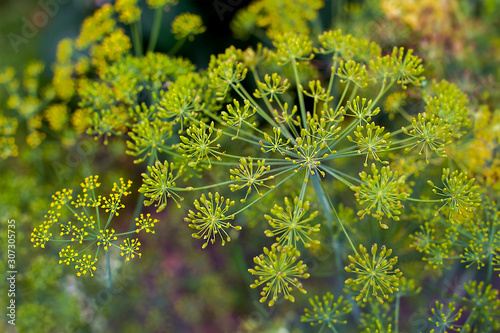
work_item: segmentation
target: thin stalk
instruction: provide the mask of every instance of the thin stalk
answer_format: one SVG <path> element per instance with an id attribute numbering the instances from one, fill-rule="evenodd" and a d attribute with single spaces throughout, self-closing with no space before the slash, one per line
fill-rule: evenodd
<path id="1" fill-rule="evenodd" d="M 356 95 L 357 91 L 358 91 L 359 87 L 356 85 L 352 91 L 348 100 L 348 101 L 352 101 Z"/>
<path id="2" fill-rule="evenodd" d="M 132 23 L 131 27 L 132 37 L 133 44 L 136 57 L 138 57 L 142 56 L 143 51 L 142 46 L 142 40 L 140 32 L 141 26 L 140 28 L 141 21 L 139 20 L 137 21 Z"/>
<path id="3" fill-rule="evenodd" d="M 244 207 L 232 215 L 237 215 L 248 208 L 256 203 L 262 199 L 270 193 L 275 189 L 277 188 L 283 183 L 297 174 L 296 172 L 292 173 L 277 184 L 276 184 L 275 188 L 268 191 L 258 198 L 252 202 L 248 205 Z M 295 167 L 293 167 L 288 170 L 290 171 Z"/>
<path id="4" fill-rule="evenodd" d="M 264 96 L 264 92 L 262 90 L 257 84 L 257 82 L 260 82 L 260 79 L 256 70 L 254 69 L 253 68 L 251 72 L 252 72 L 254 80 L 256 83 L 258 89 L 262 96 Z M 263 97 L 264 102 L 266 105 L 270 113 L 272 113 L 274 109 L 270 103 L 267 97 Z"/>
<path id="5" fill-rule="evenodd" d="M 172 47 L 168 53 L 168 55 L 172 56 L 173 55 L 180 49 L 185 42 L 187 38 L 183 38 L 179 40 L 178 40 L 174 46 Z"/>
<path id="6" fill-rule="evenodd" d="M 394 333 L 398 333 L 399 331 L 399 321 L 400 303 L 400 299 L 401 295 L 399 293 L 396 297 L 395 306 L 395 329 Z"/>
<path id="7" fill-rule="evenodd" d="M 350 187 L 354 186 L 354 185 L 339 175 L 337 171 L 327 166 L 323 165 L 321 166 L 320 166 L 322 170 L 334 177 L 338 180 L 342 182 L 342 183 L 350 188 Z"/>
<path id="8" fill-rule="evenodd" d="M 301 191 L 299 195 L 299 201 L 301 201 L 304 199 L 305 193 L 307 186 L 308 181 L 310 178 L 311 173 L 309 169 L 306 169 L 306 175 L 305 175 L 301 190 Z"/>
<path id="9" fill-rule="evenodd" d="M 297 95 L 298 95 L 300 108 L 303 126 L 304 129 L 308 130 L 308 126 L 307 121 L 306 112 L 303 93 L 301 89 L 300 81 L 298 72 L 295 60 L 294 59 L 291 61 L 294 73 L 295 81 L 296 81 Z"/>
<path id="10" fill-rule="evenodd" d="M 337 65 L 338 63 L 337 57 L 337 53 L 336 52 L 333 56 L 334 60 L 333 65 L 331 69 L 331 74 L 328 86 L 327 93 L 330 97 L 331 96 L 333 84 L 335 79 Z"/>
<path id="11" fill-rule="evenodd" d="M 277 123 L 262 109 L 248 93 L 244 88 L 240 86 L 242 88 L 241 89 L 232 83 L 231 82 L 231 87 L 239 94 L 242 99 L 247 99 L 250 101 L 252 105 L 256 106 L 256 109 L 259 114 L 260 115 L 269 123 L 274 127 L 279 127 Z"/>
<path id="12" fill-rule="evenodd" d="M 98 224 L 98 230 L 101 230 L 100 218 L 99 209 L 98 205 L 95 206 L 96 211 L 96 215 Z M 93 188 L 92 191 L 92 195 L 95 203 L 96 199 L 95 192 Z"/>
<path id="13" fill-rule="evenodd" d="M 485 288 L 486 287 L 491 284 L 492 275 L 493 271 L 493 264 L 492 262 L 493 256 L 491 252 L 490 253 L 488 257 L 488 265 L 487 269 L 486 284 Z"/>
<path id="14" fill-rule="evenodd" d="M 110 250 L 106 251 L 107 270 L 108 276 L 108 288 L 111 289 L 112 285 L 111 269 L 110 266 L 110 256 L 109 251 Z"/>
<path id="15" fill-rule="evenodd" d="M 342 105 L 342 103 L 348 90 L 350 85 L 350 81 L 348 81 L 346 85 L 339 101 L 337 104 L 334 114 L 336 114 Z"/>
<path id="16" fill-rule="evenodd" d="M 231 181 L 227 181 L 219 183 L 208 185 L 200 187 L 174 187 L 173 186 L 172 191 L 184 192 L 185 191 L 189 192 L 203 190 L 212 188 L 226 185 L 231 184 L 236 182 L 237 181 L 229 180 Z"/>
<path id="17" fill-rule="evenodd" d="M 323 185 L 319 180 L 319 175 L 315 174 L 313 177 L 313 185 L 315 189 L 317 195 L 320 199 L 320 203 L 323 207 L 327 216 L 332 216 L 332 211 L 335 216 L 345 235 L 350 245 L 355 253 L 358 254 L 358 253 L 344 226 L 329 197 L 324 190 Z M 314 178 L 317 178 L 315 182 Z"/>
<path id="18" fill-rule="evenodd" d="M 135 226 L 135 220 L 139 215 L 142 209 L 144 198 L 144 193 L 140 193 L 140 194 L 136 202 L 136 204 L 134 210 L 133 215 L 130 226 L 130 229 L 133 229 Z M 148 166 L 152 166 L 155 161 L 154 155 L 151 155 L 148 160 Z"/>
<path id="19" fill-rule="evenodd" d="M 383 83 L 380 91 L 376 98 L 373 101 L 368 109 L 368 111 L 371 111 L 376 104 L 377 104 L 379 100 L 392 86 L 396 81 L 397 80 L 392 80 L 387 86 L 385 82 L 383 82 Z"/>
<path id="20" fill-rule="evenodd" d="M 152 31 L 147 49 L 147 52 L 153 52 L 155 48 L 158 38 L 161 26 L 163 13 L 163 8 L 161 7 L 156 9 L 153 22 L 153 26 Z"/>

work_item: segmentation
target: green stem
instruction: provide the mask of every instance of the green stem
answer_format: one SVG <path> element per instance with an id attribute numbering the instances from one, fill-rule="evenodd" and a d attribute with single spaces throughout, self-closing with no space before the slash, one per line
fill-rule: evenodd
<path id="1" fill-rule="evenodd" d="M 493 257 L 492 253 L 490 252 L 488 259 L 487 275 L 486 279 L 486 283 L 485 287 L 486 287 L 491 284 L 492 275 L 493 271 L 493 265 L 492 261 Z"/>
<path id="2" fill-rule="evenodd" d="M 152 31 L 149 42 L 147 50 L 147 52 L 153 52 L 155 48 L 158 38 L 161 26 L 163 13 L 163 8 L 161 7 L 156 9 L 154 18 Z"/>
<path id="3" fill-rule="evenodd" d="M 373 109 L 378 102 L 381 97 L 389 90 L 396 81 L 397 80 L 392 80 L 387 87 L 385 82 L 383 82 L 383 83 L 380 91 L 376 98 L 373 101 L 368 109 L 368 111 L 374 110 Z"/>
<path id="4" fill-rule="evenodd" d="M 395 328 L 394 333 L 398 333 L 399 331 L 399 321 L 400 303 L 400 299 L 401 295 L 399 293 L 396 297 L 395 306 Z"/>
<path id="5" fill-rule="evenodd" d="M 111 271 L 110 262 L 110 256 L 109 251 L 110 250 L 106 251 L 107 270 L 108 276 L 108 288 L 111 289 L 112 285 Z"/>
<path id="6" fill-rule="evenodd" d="M 353 250 L 357 255 L 358 253 L 347 232 L 333 205 L 329 197 L 324 190 L 323 185 L 319 179 L 319 175 L 316 173 L 313 177 L 313 185 L 315 189 L 317 195 L 320 200 L 320 204 L 322 205 L 327 216 L 327 221 L 329 218 L 333 221 L 333 217 L 332 213 L 334 214 L 345 235 Z"/>
<path id="7" fill-rule="evenodd" d="M 289 179 L 296 175 L 297 173 L 294 172 L 292 173 L 277 184 L 276 184 L 275 188 L 268 191 L 249 204 L 233 214 L 233 215 L 237 215 L 250 207 L 265 197 L 275 189 L 278 188 L 278 187 Z M 287 171 L 290 171 L 295 167 L 291 168 Z"/>
<path id="8" fill-rule="evenodd" d="M 134 229 L 135 227 L 135 220 L 139 215 L 142 209 L 143 205 L 144 197 L 144 193 L 140 193 L 140 194 L 136 202 L 130 227 L 129 229 Z M 148 161 L 148 166 L 152 166 L 156 160 L 153 153 L 149 158 Z"/>
<path id="9" fill-rule="evenodd" d="M 406 200 L 410 201 L 421 202 L 429 203 L 440 202 L 444 202 L 440 199 L 432 199 L 434 200 L 428 199 L 420 199 L 408 197 Z"/>
<path id="10" fill-rule="evenodd" d="M 337 53 L 336 53 L 333 55 L 334 61 L 333 65 L 331 69 L 331 74 L 328 86 L 327 92 L 328 96 L 331 96 L 332 94 L 332 89 L 335 78 L 337 67 L 338 62 L 337 57 Z"/>
<path id="11" fill-rule="evenodd" d="M 301 89 L 300 81 L 298 72 L 295 59 L 292 59 L 291 63 L 293 68 L 295 80 L 296 81 L 297 95 L 298 95 L 301 114 L 303 126 L 304 129 L 308 130 L 308 126 L 307 121 L 306 112 L 304 100 L 303 93 Z"/>
<path id="12" fill-rule="evenodd" d="M 138 57 L 142 56 L 143 49 L 142 48 L 142 40 L 140 32 L 140 27 L 141 21 L 139 20 L 137 21 L 132 23 L 131 28 L 133 45 L 134 47 L 136 57 Z"/>
<path id="13" fill-rule="evenodd" d="M 255 106 L 258 113 L 261 116 L 270 124 L 274 127 L 280 127 L 261 107 L 252 97 L 246 90 L 245 88 L 240 85 L 238 86 L 234 85 L 236 84 L 231 83 L 231 87 L 239 94 L 242 99 L 246 99 L 249 100 L 252 105 Z"/>
<path id="14" fill-rule="evenodd" d="M 350 188 L 350 187 L 354 186 L 354 185 L 339 175 L 336 170 L 324 165 L 322 165 L 321 168 L 324 171 L 337 179 Z"/>
<path id="15" fill-rule="evenodd" d="M 262 90 L 259 85 L 257 85 L 257 82 L 260 82 L 260 78 L 259 78 L 258 74 L 255 69 L 252 69 L 252 72 L 254 80 L 255 81 L 258 89 L 262 96 L 265 96 L 264 92 Z M 267 97 L 263 97 L 264 102 L 266 105 L 271 115 L 274 109 L 270 103 Z"/>
<path id="16" fill-rule="evenodd" d="M 348 81 L 346 85 L 338 103 L 337 104 L 334 114 L 336 114 L 342 105 L 343 101 L 348 90 L 350 85 L 350 81 Z"/>
<path id="17" fill-rule="evenodd" d="M 231 180 L 223 182 L 213 184 L 200 187 L 181 187 L 183 188 L 178 187 L 174 187 L 173 186 L 172 191 L 179 191 L 179 192 L 183 191 L 187 191 L 187 192 L 203 190 L 221 186 L 231 184 L 237 182 L 232 180 Z"/>
<path id="18" fill-rule="evenodd" d="M 96 216 L 98 224 L 98 231 L 102 230 L 101 229 L 101 225 L 100 220 L 99 208 L 98 205 L 95 206 L 96 212 Z M 94 189 L 92 189 L 92 194 L 94 202 L 96 201 L 96 198 Z"/>
<path id="19" fill-rule="evenodd" d="M 187 38 L 183 38 L 179 40 L 178 40 L 176 44 L 172 47 L 168 53 L 168 55 L 172 56 L 173 55 L 180 49 L 185 42 Z"/>
<path id="20" fill-rule="evenodd" d="M 332 0 L 331 3 L 331 29 L 335 29 L 336 25 L 338 29 L 340 25 L 340 17 L 342 5 L 343 0 Z M 335 2 L 336 6 L 333 6 Z"/>
<path id="21" fill-rule="evenodd" d="M 351 92 L 350 96 L 348 100 L 349 102 L 353 100 L 356 95 L 359 88 L 357 85 L 356 85 L 352 91 Z"/>

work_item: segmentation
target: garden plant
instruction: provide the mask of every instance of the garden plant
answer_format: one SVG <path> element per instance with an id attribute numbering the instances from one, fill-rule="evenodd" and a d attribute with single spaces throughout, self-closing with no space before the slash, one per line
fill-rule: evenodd
<path id="1" fill-rule="evenodd" d="M 445 9 L 426 1 L 371 1 L 361 4 L 349 1 L 257 0 L 232 6 L 228 0 L 204 5 L 220 14 L 232 14 L 230 25 L 235 37 L 233 44 L 205 59 L 205 67 L 178 53 L 212 36 L 201 15 L 177 10 L 176 0 L 120 0 L 103 3 L 84 20 L 77 36 L 60 39 L 48 81 L 44 78 L 45 64 L 31 61 L 22 72 L 0 63 L 0 128 L 2 244 L 8 243 L 11 220 L 15 220 L 18 278 L 16 327 L 6 320 L 2 328 L 25 332 L 133 332 L 140 328 L 156 332 L 500 332 L 500 298 L 498 294 L 500 263 L 499 149 L 500 127 L 500 94 L 481 90 L 487 82 L 500 80 L 499 59 L 477 59 L 469 69 L 467 59 L 445 58 L 446 47 L 428 38 L 423 15 L 453 12 L 463 22 L 474 19 L 469 5 L 452 0 Z M 484 20 L 500 11 L 499 1 L 481 1 Z M 457 78 L 472 70 L 469 80 L 483 82 L 475 92 Z M 6 246 L 2 245 L 2 267 L 10 264 Z M 165 33 L 175 41 L 166 47 L 159 42 Z M 452 33 L 446 37 L 458 44 Z M 190 279 L 185 285 L 175 279 Z"/>

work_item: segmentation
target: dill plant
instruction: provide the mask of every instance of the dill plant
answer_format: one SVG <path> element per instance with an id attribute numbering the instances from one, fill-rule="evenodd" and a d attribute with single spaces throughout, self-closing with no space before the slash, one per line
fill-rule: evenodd
<path id="1" fill-rule="evenodd" d="M 71 122 L 75 135 L 85 133 L 106 144 L 115 140 L 126 141 L 124 153 L 144 169 L 129 232 L 118 233 L 109 225 L 124 207 L 120 197 L 131 194 L 129 181 L 114 185 L 111 196 L 96 196 L 98 176 L 88 176 L 81 185 L 83 192 L 75 197 L 69 188 L 57 192 L 42 224 L 34 229 L 31 238 L 35 246 L 45 247 L 46 242 L 90 244 L 81 250 L 64 244 L 59 253 L 61 264 L 74 265 L 78 275 L 93 275 L 101 247 L 106 254 L 108 272 L 110 248 L 117 247 L 126 261 L 141 256 L 139 238 L 117 238 L 142 231 L 153 233 L 158 220 L 142 210 L 153 205 L 158 213 L 172 206 L 186 210 L 184 221 L 203 248 L 228 244 L 256 225 L 265 228 L 261 254 L 256 254 L 248 271 L 256 279 L 249 287 L 260 290 L 260 302 L 273 306 L 282 298 L 294 303 L 296 292 L 307 293 L 309 279 L 314 277 L 303 257 L 322 246 L 334 248 L 336 259 L 348 274 L 341 296 L 329 293 L 311 298 L 302 321 L 336 332 L 345 324 L 357 322 L 364 332 L 399 332 L 402 298 L 417 295 L 426 275 L 411 269 L 405 274 L 404 261 L 441 273 L 453 261 L 487 270 L 485 283 L 474 280 L 465 284 L 466 296 L 455 295 L 445 308 L 442 302 L 436 302 L 430 320 L 441 333 L 449 329 L 465 332 L 497 330 L 500 305 L 491 282 L 494 270 L 499 270 L 500 237 L 498 206 L 486 180 L 476 187 L 474 178 L 454 166 L 465 162 L 455 150 L 470 140 L 467 134 L 472 126 L 475 138 L 485 124 L 471 122 L 467 96 L 449 81 L 425 82 L 423 61 L 410 50 L 399 46 L 384 53 L 377 43 L 336 30 L 313 33 L 307 24 L 316 18 L 323 1 L 292 1 L 295 7 L 277 21 L 271 15 L 287 1 L 257 1 L 237 15 L 233 25 L 239 37 L 263 33 L 273 46 L 238 49 L 232 46 L 217 55 L 212 55 L 207 70 L 197 70 L 189 60 L 173 56 L 183 44 L 206 30 L 198 15 L 183 13 L 172 22 L 171 32 L 177 41 L 168 55 L 154 52 L 164 7 L 175 5 L 175 1 L 146 1 L 149 8 L 155 11 L 152 35 L 144 54 L 139 1 L 118 1 L 113 5 L 106 4 L 84 22 L 79 36 L 59 43 L 52 87 L 41 95 L 31 78 L 38 76 L 42 65 L 33 65 L 26 70 L 25 91 L 12 82 L 13 72 L 9 68 L 0 73 L 0 82 L 12 95 L 7 104 L 18 111 L 28 130 L 27 142 L 32 148 L 43 143 L 42 119 L 56 132 L 64 132 L 64 126 Z M 19 121 L 1 116 L 0 125 L 2 159 L 19 154 L 13 139 Z M 260 209 L 266 211 L 257 222 L 249 224 L 246 213 Z M 410 95 L 423 105 L 409 113 L 405 107 Z M 62 219 L 60 211 L 64 207 L 72 213 L 76 223 Z M 407 253 L 410 246 L 423 254 L 419 261 Z M 354 209 L 363 224 L 346 219 Z M 499 135 L 492 129 L 488 141 L 495 142 Z M 55 237 L 51 229 L 58 227 L 63 240 Z M 66 105 L 76 99 L 77 108 L 70 111 Z M 130 38 L 120 24 L 130 25 Z M 378 240 L 361 226 L 379 235 Z M 434 178 L 441 173 L 441 187 Z M 318 62 L 328 69 L 319 72 Z M 40 108 L 41 100 L 50 107 Z M 303 15 L 294 12 L 304 7 Z M 379 239 L 389 243 L 378 246 Z M 184 197 L 194 198 L 192 205 Z M 393 123 L 384 122 L 386 115 Z"/>

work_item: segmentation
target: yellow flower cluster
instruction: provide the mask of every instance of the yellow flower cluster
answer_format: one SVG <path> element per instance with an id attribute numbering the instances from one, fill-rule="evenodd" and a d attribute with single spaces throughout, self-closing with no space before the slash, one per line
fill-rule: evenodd
<path id="1" fill-rule="evenodd" d="M 6 159 L 11 156 L 15 157 L 18 156 L 18 148 L 16 144 L 15 145 L 15 141 L 14 137 L 8 137 L 0 136 L 0 158 L 5 159 Z"/>
<path id="2" fill-rule="evenodd" d="M 166 7 L 166 10 L 168 10 L 170 5 L 176 5 L 178 2 L 178 0 L 146 0 L 147 5 L 151 8 L 154 9 L 165 7 Z"/>
<path id="3" fill-rule="evenodd" d="M 249 30 L 254 26 L 265 29 L 268 36 L 272 38 L 278 34 L 287 32 L 291 32 L 309 34 L 310 32 L 309 22 L 314 21 L 318 15 L 318 10 L 324 6 L 324 0 L 258 0 L 252 2 L 249 7 L 239 12 L 233 22 L 233 26 L 236 30 L 236 33 L 241 36 L 247 35 Z"/>
<path id="4" fill-rule="evenodd" d="M 2 115 L 0 115 L 0 158 L 5 159 L 11 156 L 18 156 L 18 148 L 15 143 L 15 139 L 13 136 L 16 132 L 18 126 L 18 122 L 16 118 L 5 117 Z"/>
<path id="5" fill-rule="evenodd" d="M 74 43 L 72 39 L 67 38 L 60 41 L 57 48 L 56 58 L 56 62 L 54 66 L 54 74 L 53 78 L 52 83 L 56 91 L 58 97 L 64 100 L 68 100 L 74 95 L 75 91 L 75 85 L 74 81 L 72 77 L 73 73 L 73 68 L 72 57 L 74 49 Z"/>
<path id="6" fill-rule="evenodd" d="M 51 129 L 55 131 L 59 131 L 63 129 L 68 119 L 68 108 L 66 104 L 54 104 L 46 108 L 44 112 L 45 117 L 47 120 Z"/>
<path id="7" fill-rule="evenodd" d="M 151 214 L 148 213 L 145 218 L 143 214 L 140 214 L 140 217 L 135 219 L 137 228 L 136 231 L 137 233 L 144 229 L 147 233 L 151 233 L 153 234 L 156 232 L 152 229 L 154 226 L 158 221 L 157 219 L 153 219 L 151 218 Z"/>
<path id="8" fill-rule="evenodd" d="M 137 4 L 138 0 L 117 0 L 115 6 L 116 10 L 119 14 L 119 20 L 126 24 L 131 24 L 139 20 L 141 15 L 141 10 Z"/>
<path id="9" fill-rule="evenodd" d="M 95 176 L 90 176 L 85 178 L 84 180 L 85 181 L 80 184 L 84 193 L 90 190 L 92 191 L 97 188 L 102 184 L 97 182 L 99 177 L 98 175 L 93 175 Z"/>
<path id="10" fill-rule="evenodd" d="M 454 29 L 450 17 L 453 17 L 453 10 L 458 4 L 456 0 L 447 1 L 443 3 L 431 0 L 407 0 L 403 1 L 395 0 L 381 0 L 381 8 L 390 20 L 399 20 L 409 25 L 412 30 L 421 32 L 427 35 L 434 33 L 436 30 L 444 32 L 452 32 Z"/>
<path id="11" fill-rule="evenodd" d="M 124 240 L 124 244 L 119 246 L 122 251 L 120 256 L 124 256 L 126 261 L 128 261 L 132 258 L 133 259 L 136 255 L 140 258 L 142 254 L 138 252 L 141 244 L 138 239 L 130 239 L 128 238 Z"/>
<path id="12" fill-rule="evenodd" d="M 63 259 L 59 260 L 59 264 L 66 263 L 66 265 L 69 265 L 71 261 L 72 263 L 78 255 L 78 254 L 74 249 L 73 250 L 69 244 L 66 249 L 62 249 L 59 253 L 60 257 L 65 259 Z"/>
<path id="13" fill-rule="evenodd" d="M 470 140 L 463 142 L 459 142 L 450 148 L 449 154 L 455 158 L 465 168 L 482 183 L 497 190 L 500 190 L 500 157 L 497 152 L 500 139 L 500 109 L 492 111 L 487 105 L 482 105 L 476 112 L 472 113 L 473 121 L 473 136 Z"/>
<path id="14" fill-rule="evenodd" d="M 207 29 L 203 24 L 201 17 L 197 15 L 189 13 L 184 13 L 177 16 L 172 23 L 172 28 L 171 30 L 177 40 L 187 38 L 191 41 L 193 40 L 195 35 L 203 33 Z"/>
<path id="15" fill-rule="evenodd" d="M 100 41 L 107 35 L 114 31 L 116 26 L 116 22 L 114 19 L 115 10 L 111 5 L 106 4 L 96 11 L 93 15 L 89 17 L 83 22 L 81 30 L 79 35 L 76 41 L 76 47 L 79 51 L 87 48 L 93 44 Z"/>
<path id="16" fill-rule="evenodd" d="M 103 39 L 102 43 L 94 45 L 91 49 L 90 53 L 92 57 L 92 63 L 98 70 L 103 71 L 107 64 L 107 60 L 112 62 L 117 61 L 124 55 L 128 53 L 132 46 L 130 39 L 124 32 L 123 29 L 119 29 L 114 31 Z"/>
<path id="17" fill-rule="evenodd" d="M 108 251 L 108 249 L 111 245 L 111 241 L 117 240 L 117 236 L 114 235 L 115 233 L 114 229 L 106 229 L 105 231 L 101 230 L 100 230 L 98 235 L 97 236 L 97 245 L 103 245 L 104 250 Z"/>
<path id="18" fill-rule="evenodd" d="M 72 189 L 63 189 L 54 193 L 50 204 L 50 208 L 44 217 L 44 221 L 31 232 L 31 242 L 37 247 L 45 248 L 45 244 L 50 241 L 60 241 L 84 244 L 85 248 L 79 250 L 71 245 L 59 251 L 60 258 L 59 263 L 68 265 L 76 260 L 75 268 L 78 276 L 89 273 L 92 275 L 96 268 L 95 264 L 101 245 L 104 251 L 109 251 L 111 246 L 119 247 L 122 251 L 122 255 L 126 261 L 141 255 L 139 251 L 140 241 L 136 240 L 125 239 L 124 245 L 115 244 L 118 236 L 126 234 L 134 234 L 144 229 L 148 232 L 155 233 L 152 229 L 158 220 L 151 218 L 149 213 L 145 218 L 142 214 L 136 221 L 139 227 L 124 233 L 116 234 L 114 229 L 108 227 L 113 217 L 118 215 L 117 211 L 125 207 L 121 200 L 123 196 L 131 194 L 130 188 L 133 181 L 121 179 L 113 184 L 112 193 L 108 196 L 97 195 L 95 190 L 101 186 L 98 175 L 92 175 L 85 178 L 80 185 L 82 193 L 74 195 Z M 57 235 L 63 238 L 63 240 L 52 238 L 51 227 L 58 228 Z M 95 255 L 84 254 L 93 245 L 97 245 Z M 109 215 L 104 219 L 102 213 L 103 209 Z M 72 220 L 68 220 L 68 216 L 72 216 Z M 87 209 L 91 207 L 96 209 Z"/>
<path id="19" fill-rule="evenodd" d="M 78 270 L 77 274 L 78 276 L 85 275 L 89 272 L 91 276 L 94 276 L 94 271 L 96 270 L 96 266 L 95 265 L 97 261 L 97 258 L 96 258 L 92 260 L 92 259 L 91 255 L 86 255 L 84 254 L 81 259 L 77 259 L 77 264 L 74 268 Z"/>
<path id="20" fill-rule="evenodd" d="M 64 205 L 68 202 L 73 198 L 72 196 L 73 190 L 64 189 L 61 191 L 56 191 L 52 198 L 54 201 L 49 205 L 52 207 L 56 207 L 57 209 L 61 209 L 63 204 Z"/>
<path id="21" fill-rule="evenodd" d="M 89 123 L 89 118 L 92 111 L 91 110 L 87 108 L 82 108 L 84 109 L 77 109 L 72 115 L 71 122 L 77 133 L 80 134 L 84 132 L 88 127 Z"/>

